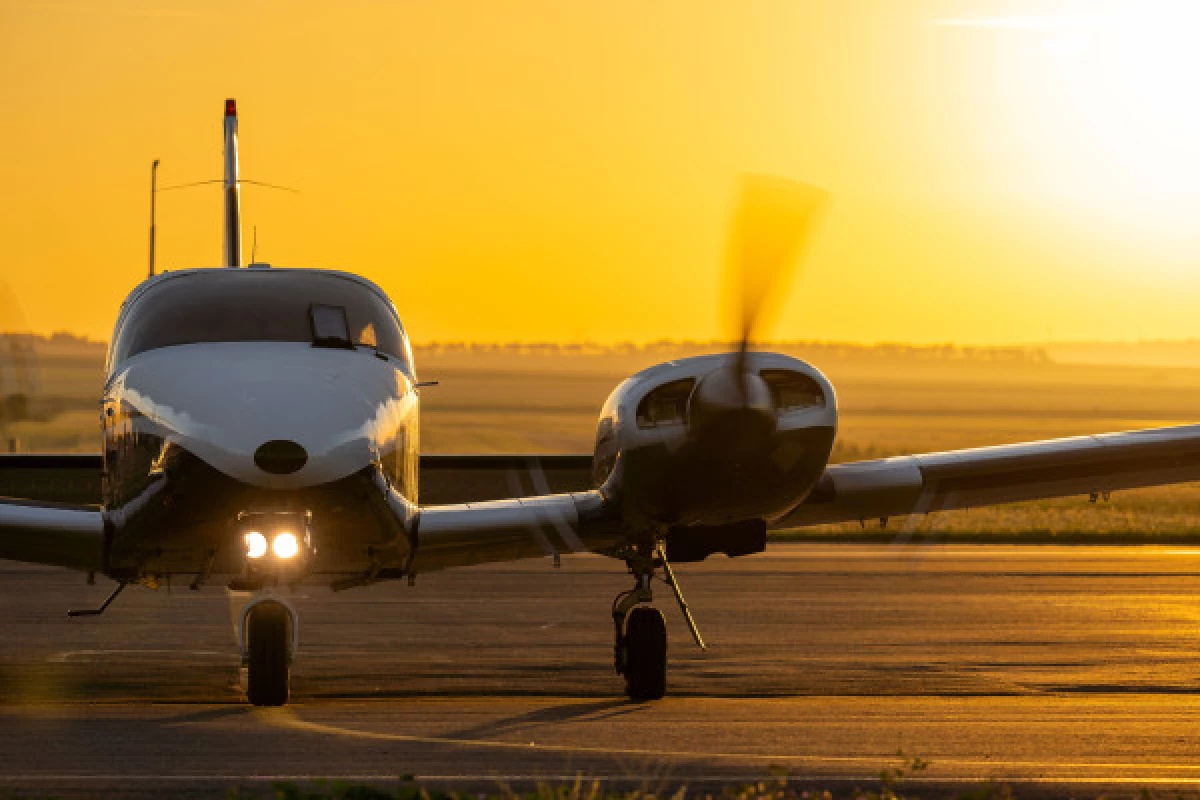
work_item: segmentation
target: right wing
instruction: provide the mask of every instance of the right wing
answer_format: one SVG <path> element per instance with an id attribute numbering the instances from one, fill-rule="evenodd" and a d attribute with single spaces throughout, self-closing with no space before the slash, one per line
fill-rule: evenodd
<path id="1" fill-rule="evenodd" d="M 99 507 L 13 501 L 0 501 L 0 558 L 97 572 L 103 570 L 105 538 L 104 516 Z"/>
<path id="2" fill-rule="evenodd" d="M 612 538 L 579 535 L 579 507 L 594 515 L 599 500 L 591 491 L 592 455 L 422 455 L 420 459 L 420 499 L 432 506 L 421 511 L 421 545 L 414 565 L 421 571 L 598 549 L 610 544 Z M 98 506 L 101 492 L 102 457 L 98 454 L 0 454 L 0 558 L 96 571 L 103 569 L 104 517 Z"/>
<path id="3" fill-rule="evenodd" d="M 0 458 L 0 558 L 91 571 L 99 571 L 103 569 L 105 538 L 103 514 L 99 507 L 101 488 L 102 459 L 99 454 L 2 454 Z"/>
<path id="4" fill-rule="evenodd" d="M 1091 494 L 1200 480 L 1200 425 L 1183 426 L 1093 435 L 830 465 L 810 496 L 790 513 L 771 525 L 780 528 L 872 519 L 1058 497 Z"/>

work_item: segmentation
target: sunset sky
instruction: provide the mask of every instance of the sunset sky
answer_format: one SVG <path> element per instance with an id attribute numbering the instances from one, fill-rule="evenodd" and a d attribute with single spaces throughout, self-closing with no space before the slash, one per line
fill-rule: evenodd
<path id="1" fill-rule="evenodd" d="M 390 294 L 417 343 L 435 340 L 644 340 L 722 336 L 721 263 L 736 181 L 746 170 L 788 176 L 824 187 L 833 199 L 802 276 L 793 281 L 772 334 L 777 338 L 970 343 L 1200 337 L 1200 2 L 921 0 L 479 0 L 288 0 L 0 0 L 0 234 L 4 255 L 0 326 L 72 331 L 106 339 L 121 299 L 145 275 L 150 161 L 161 158 L 161 186 L 219 177 L 223 99 L 239 100 L 242 177 L 298 187 L 300 194 L 244 188 L 246 257 L 257 226 L 257 257 L 276 265 L 343 268 L 374 279 Z M 221 197 L 212 186 L 159 195 L 159 263 L 170 268 L 214 265 L 220 260 Z"/>

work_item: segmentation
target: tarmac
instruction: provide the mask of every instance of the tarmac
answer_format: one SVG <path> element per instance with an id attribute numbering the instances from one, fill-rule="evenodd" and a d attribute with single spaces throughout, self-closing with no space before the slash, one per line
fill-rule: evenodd
<path id="1" fill-rule="evenodd" d="M 581 776 L 608 785 L 666 791 L 782 779 L 813 788 L 877 787 L 882 770 L 904 769 L 901 784 L 922 797 L 944 794 L 981 780 L 1009 783 L 1017 796 L 1132 796 L 1142 789 L 1197 794 L 1200 776 L 1200 549 L 945 545 L 899 542 L 889 545 L 782 544 L 759 556 L 676 567 L 709 649 L 695 647 L 665 585 L 655 592 L 671 633 L 669 696 L 660 702 L 630 704 L 612 667 L 610 601 L 631 582 L 622 564 L 591 556 L 531 562 L 421 576 L 414 587 L 395 583 L 335 594 L 314 587 L 291 596 L 300 614 L 300 647 L 293 671 L 293 703 L 275 710 L 246 707 L 232 621 L 245 598 L 221 589 L 130 589 L 100 618 L 67 619 L 65 609 L 98 605 L 111 586 L 86 586 L 82 575 L 0 561 L 0 792 L 57 796 L 224 796 L 234 786 L 258 791 L 273 783 L 336 779 L 394 788 L 409 780 L 470 793 Z M 929 765 L 912 771 L 913 757 Z"/>

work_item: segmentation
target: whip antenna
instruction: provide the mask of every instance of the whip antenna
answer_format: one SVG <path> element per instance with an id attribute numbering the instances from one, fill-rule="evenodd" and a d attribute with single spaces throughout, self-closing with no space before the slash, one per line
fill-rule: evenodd
<path id="1" fill-rule="evenodd" d="M 156 198 L 157 190 L 156 185 L 157 171 L 159 164 L 159 159 L 154 159 L 152 163 L 151 195 L 150 212 L 149 243 L 149 258 L 148 277 L 153 278 L 155 274 L 156 226 Z"/>

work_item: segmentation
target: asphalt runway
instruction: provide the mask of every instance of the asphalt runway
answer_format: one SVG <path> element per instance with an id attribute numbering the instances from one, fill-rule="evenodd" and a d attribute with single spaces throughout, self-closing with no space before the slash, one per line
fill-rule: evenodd
<path id="1" fill-rule="evenodd" d="M 654 787 L 759 779 L 786 771 L 809 786 L 865 786 L 908 754 L 930 762 L 916 777 L 922 797 L 961 782 L 992 779 L 1017 784 L 1017 797 L 1070 791 L 1075 796 L 1200 787 L 1200 549 L 779 544 L 765 555 L 679 566 L 678 574 L 710 647 L 705 654 L 694 647 L 665 586 L 656 592 L 672 633 L 669 698 L 652 704 L 628 704 L 611 669 L 610 599 L 629 583 L 623 565 L 593 557 L 567 559 L 559 570 L 542 561 L 422 576 L 416 586 L 384 585 L 337 594 L 309 589 L 292 597 L 302 618 L 291 706 L 266 710 L 245 707 L 231 618 L 242 600 L 222 589 L 128 590 L 102 618 L 68 620 L 64 610 L 98 604 L 111 587 L 85 585 L 82 575 L 0 562 L 0 791 L 49 795 L 174 793 L 222 797 L 231 786 L 260 787 L 271 781 L 337 777 L 389 786 L 409 774 L 427 783 L 468 790 L 580 775 Z"/>

